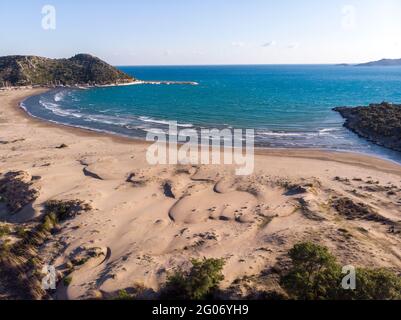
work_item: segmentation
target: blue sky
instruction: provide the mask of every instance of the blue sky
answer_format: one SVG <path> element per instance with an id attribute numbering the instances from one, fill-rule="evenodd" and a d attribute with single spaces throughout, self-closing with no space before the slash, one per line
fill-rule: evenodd
<path id="1" fill-rule="evenodd" d="M 209 64 L 255 64 L 360 62 L 384 58 L 401 58 L 401 1 L 396 0 L 238 0 L 87 0 L 0 0 L 0 55 L 19 54 L 32 54 L 53 57 L 69 57 L 79 52 L 92 53 L 116 65 Z M 43 30 L 41 9 L 45 5 L 53 5 L 56 10 L 56 30 Z"/>

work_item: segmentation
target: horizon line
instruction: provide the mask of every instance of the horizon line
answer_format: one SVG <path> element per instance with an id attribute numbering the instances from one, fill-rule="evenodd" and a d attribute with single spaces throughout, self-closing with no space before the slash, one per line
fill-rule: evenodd
<path id="1" fill-rule="evenodd" d="M 195 67 L 200 66 L 356 66 L 368 63 L 377 62 L 384 60 L 401 60 L 400 58 L 380 58 L 368 60 L 361 62 L 320 62 L 304 63 L 300 62 L 268 63 L 198 63 L 186 63 L 182 64 L 176 63 L 162 63 L 150 64 L 152 63 L 138 64 L 116 63 L 108 62 L 108 59 L 102 57 L 98 55 L 91 53 L 85 53 L 81 52 L 69 57 L 70 58 L 80 54 L 86 54 L 98 58 L 111 65 L 115 67 L 166 67 L 170 66 L 174 67 L 189 66 Z M 52 57 L 50 58 L 44 55 L 32 54 L 7 54 L 0 57 L 23 56 L 34 56 L 57 60 L 62 59 L 68 59 L 69 58 L 58 57 Z"/>
<path id="2" fill-rule="evenodd" d="M 113 66 L 118 67 L 176 67 L 187 66 L 191 67 L 204 66 L 356 66 L 361 63 L 276 63 L 278 64 L 270 63 L 240 63 L 236 64 L 131 64 L 133 65 L 125 64 L 113 64 Z"/>

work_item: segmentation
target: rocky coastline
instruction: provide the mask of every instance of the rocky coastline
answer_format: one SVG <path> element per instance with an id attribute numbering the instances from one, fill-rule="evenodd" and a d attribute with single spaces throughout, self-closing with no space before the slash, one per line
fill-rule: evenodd
<path id="1" fill-rule="evenodd" d="M 340 113 L 342 117 L 346 119 L 344 126 L 358 135 L 378 145 L 397 151 L 401 152 L 401 105 L 400 105 L 383 102 L 379 104 L 371 104 L 366 107 L 361 106 L 352 108 L 348 107 L 339 107 L 332 109 L 335 111 Z"/>

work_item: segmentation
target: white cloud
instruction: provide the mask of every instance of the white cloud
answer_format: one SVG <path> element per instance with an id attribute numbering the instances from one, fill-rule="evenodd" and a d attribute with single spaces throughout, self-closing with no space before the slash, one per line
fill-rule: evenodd
<path id="1" fill-rule="evenodd" d="M 287 46 L 288 49 L 296 49 L 300 47 L 300 44 L 295 42 L 296 43 L 292 43 Z"/>
<path id="2" fill-rule="evenodd" d="M 204 51 L 195 50 L 191 53 L 194 55 L 199 56 L 204 56 L 206 53 Z"/>
<path id="3" fill-rule="evenodd" d="M 273 40 L 274 41 L 270 41 L 268 42 L 263 44 L 262 47 L 271 47 L 276 46 L 277 42 Z"/>
<path id="4" fill-rule="evenodd" d="M 245 45 L 245 43 L 240 41 L 235 41 L 231 43 L 232 46 L 237 47 L 244 47 Z"/>

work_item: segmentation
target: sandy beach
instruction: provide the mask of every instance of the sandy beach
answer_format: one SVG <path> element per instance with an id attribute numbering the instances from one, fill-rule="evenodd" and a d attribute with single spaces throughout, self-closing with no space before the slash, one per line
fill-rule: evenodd
<path id="1" fill-rule="evenodd" d="M 399 273 L 401 269 L 401 237 L 397 232 L 401 217 L 401 166 L 393 162 L 359 154 L 313 150 L 257 149 L 254 175 L 237 177 L 232 166 L 148 165 L 145 155 L 148 143 L 49 123 L 30 117 L 18 105 L 27 96 L 40 93 L 43 89 L 0 91 L 0 173 L 23 171 L 26 179 L 31 181 L 30 187 L 38 191 L 37 196 L 32 203 L 11 215 L 4 204 L 0 204 L 0 216 L 11 224 L 28 224 L 42 215 L 45 202 L 51 200 L 80 200 L 90 205 L 91 209 L 63 223 L 56 234 L 39 249 L 39 256 L 43 263 L 54 265 L 61 276 L 65 276 L 66 266 L 77 256 L 95 250 L 103 253 L 74 268 L 70 275 L 72 280 L 67 288 L 61 281 L 54 295 L 55 299 L 77 299 L 107 297 L 120 290 L 139 286 L 157 291 L 166 279 L 166 275 L 177 267 L 186 268 L 192 258 L 225 258 L 223 289 L 228 289 L 235 298 L 248 294 L 250 288 L 277 289 L 277 277 L 274 270 L 285 266 L 288 250 L 299 241 L 313 241 L 329 247 L 342 264 L 371 267 L 387 267 Z M 380 218 L 372 219 L 359 215 L 351 216 L 341 209 L 345 200 L 359 208 L 366 206 Z"/>

